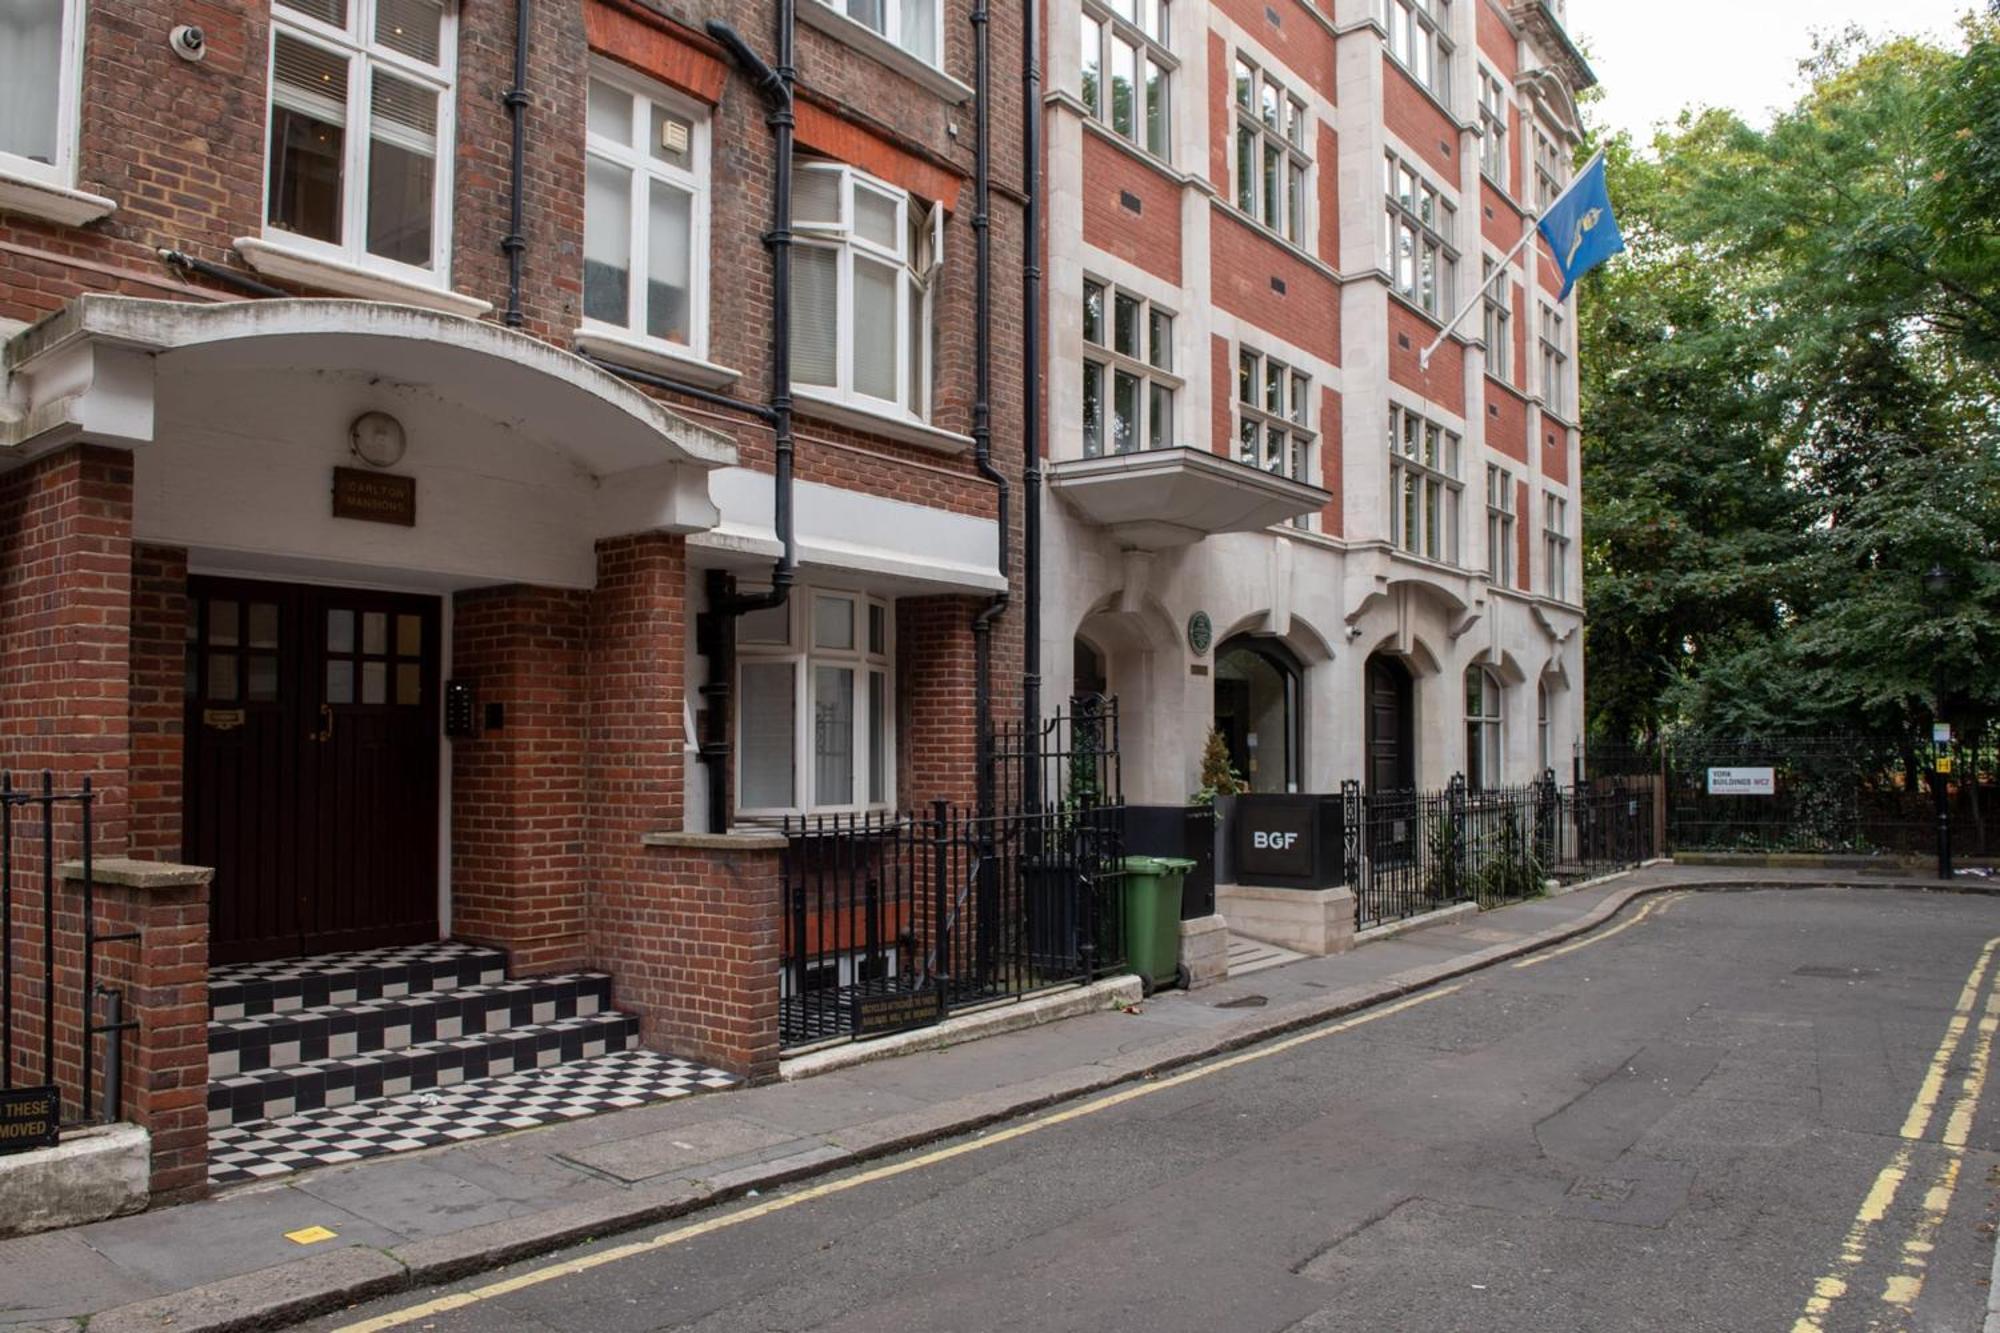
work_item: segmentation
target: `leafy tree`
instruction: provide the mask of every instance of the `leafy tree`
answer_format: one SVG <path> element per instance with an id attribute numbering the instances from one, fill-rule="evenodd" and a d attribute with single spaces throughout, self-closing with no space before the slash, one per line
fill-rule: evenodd
<path id="1" fill-rule="evenodd" d="M 1914 728 L 1937 713 L 1942 679 L 1949 716 L 1974 732 L 2000 712 L 2000 220 L 2000 24 L 1967 19 L 1965 49 L 1956 53 L 1902 38 L 1872 46 L 1856 32 L 1823 41 L 1806 68 L 1811 87 L 1765 131 L 1724 112 L 1690 113 L 1642 149 L 1621 136 L 1604 145 L 1629 254 L 1586 282 L 1582 316 L 1590 718 L 1598 734 L 1635 741 L 1678 726 L 1734 732 Z M 1935 564 L 1956 576 L 1949 604 L 1926 604 L 1922 576 Z"/>

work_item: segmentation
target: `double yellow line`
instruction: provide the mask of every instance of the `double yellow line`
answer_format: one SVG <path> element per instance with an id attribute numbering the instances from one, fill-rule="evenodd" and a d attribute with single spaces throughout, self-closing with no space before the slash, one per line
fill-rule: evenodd
<path id="1" fill-rule="evenodd" d="M 1930 1256 L 1959 1181 L 1965 1146 L 1988 1073 L 1996 1031 L 2000 1031 L 2000 987 L 1981 1002 L 2000 937 L 1987 940 L 1962 989 L 1952 1015 L 1900 1128 L 1901 1143 L 1872 1183 L 1843 1239 L 1835 1265 L 1817 1279 L 1791 1333 L 1823 1333 L 1828 1315 L 1850 1294 L 1882 1224 L 1911 1174 L 1916 1144 L 1926 1141 L 1949 1083 L 1950 1067 L 1969 1034 L 1973 1037 L 1971 1050 L 1937 1143 L 1945 1150 L 1920 1203 L 1916 1221 L 1902 1241 L 1894 1271 L 1885 1280 L 1878 1300 L 1892 1312 L 1907 1318 L 1922 1290 Z"/>

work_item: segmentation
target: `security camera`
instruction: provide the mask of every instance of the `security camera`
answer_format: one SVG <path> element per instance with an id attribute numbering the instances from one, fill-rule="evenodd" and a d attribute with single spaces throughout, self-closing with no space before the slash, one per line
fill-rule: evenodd
<path id="1" fill-rule="evenodd" d="M 175 54 L 190 62 L 199 62 L 204 58 L 206 51 L 206 40 L 202 29 L 196 26 L 183 24 L 171 29 L 169 43 Z"/>

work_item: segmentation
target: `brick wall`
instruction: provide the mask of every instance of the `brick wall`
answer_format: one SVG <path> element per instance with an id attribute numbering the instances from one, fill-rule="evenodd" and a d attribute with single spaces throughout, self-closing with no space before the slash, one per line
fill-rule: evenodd
<path id="1" fill-rule="evenodd" d="M 1213 210 L 1211 225 L 1210 297 L 1216 306 L 1261 327 L 1278 331 L 1292 343 L 1329 362 L 1339 361 L 1339 289 L 1335 280 L 1230 211 Z"/>
<path id="2" fill-rule="evenodd" d="M 131 823 L 129 854 L 142 859 L 177 861 L 182 857 L 183 772 L 188 605 L 186 552 L 177 548 L 134 546 L 132 555 L 131 672 L 129 707 Z"/>
<path id="3" fill-rule="evenodd" d="M 1182 280 L 1181 187 L 1088 129 L 1082 134 L 1084 241 L 1133 264 L 1178 287 Z"/>
<path id="4" fill-rule="evenodd" d="M 1496 451 L 1523 464 L 1529 463 L 1527 443 L 1527 406 L 1524 399 L 1489 378 L 1485 386 L 1485 408 L 1487 415 L 1485 433 L 1486 443 Z"/>
<path id="5" fill-rule="evenodd" d="M 586 859 L 585 640 L 588 594 L 517 586 L 458 593 L 454 600 L 452 677 L 474 690 L 477 735 L 452 741 L 452 928 L 455 936 L 507 949 L 515 976 L 575 969 L 586 961 L 589 869 Z M 495 728 L 485 724 L 490 709 L 500 710 Z"/>
<path id="6" fill-rule="evenodd" d="M 1318 483 L 1331 493 L 1331 501 L 1322 509 L 1320 531 L 1338 537 L 1344 534 L 1344 423 L 1342 394 L 1324 387 L 1321 392 L 1319 451 L 1321 475 Z"/>
<path id="7" fill-rule="evenodd" d="M 1390 379 L 1424 395 L 1426 399 L 1462 416 L 1466 413 L 1463 369 L 1464 345 L 1453 339 L 1446 339 L 1435 351 L 1426 370 L 1420 363 L 1421 352 L 1436 336 L 1440 326 L 1398 299 L 1387 299 Z"/>
<path id="8" fill-rule="evenodd" d="M 1458 180 L 1457 150 L 1461 133 L 1432 98 L 1395 61 L 1385 60 L 1383 66 L 1384 75 L 1383 112 L 1386 129 L 1448 182 Z"/>
<path id="9" fill-rule="evenodd" d="M 900 599 L 897 606 L 898 745 L 898 791 L 901 807 L 922 812 L 937 798 L 968 805 L 976 799 L 975 690 L 973 616 L 983 602 L 975 597 L 938 596 Z M 997 653 L 993 676 L 996 721 L 1018 716 L 1019 656 Z M 1017 606 L 1008 617 L 1018 624 Z"/>

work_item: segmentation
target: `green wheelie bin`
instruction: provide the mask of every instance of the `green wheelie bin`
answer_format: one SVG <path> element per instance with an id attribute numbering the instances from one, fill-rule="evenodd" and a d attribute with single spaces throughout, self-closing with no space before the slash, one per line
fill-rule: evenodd
<path id="1" fill-rule="evenodd" d="M 1176 981 L 1179 962 L 1179 926 L 1185 874 L 1197 864 L 1189 858 L 1142 856 L 1127 856 L 1121 864 L 1124 872 L 1124 938 L 1127 966 L 1140 976 L 1145 995 Z"/>

